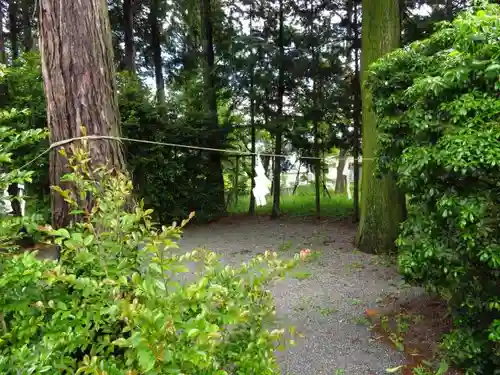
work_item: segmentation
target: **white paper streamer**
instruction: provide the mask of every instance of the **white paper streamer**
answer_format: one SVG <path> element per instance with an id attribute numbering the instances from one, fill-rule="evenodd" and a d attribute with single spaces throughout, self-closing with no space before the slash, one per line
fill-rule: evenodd
<path id="1" fill-rule="evenodd" d="M 267 177 L 259 154 L 256 157 L 255 177 L 254 178 L 255 186 L 253 189 L 253 194 L 255 198 L 257 206 L 262 206 L 266 205 L 266 196 L 270 194 L 270 190 L 271 182 Z"/>

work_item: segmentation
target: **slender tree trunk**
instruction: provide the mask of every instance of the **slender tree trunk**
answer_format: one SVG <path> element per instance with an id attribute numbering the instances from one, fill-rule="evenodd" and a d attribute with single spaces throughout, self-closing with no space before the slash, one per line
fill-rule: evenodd
<path id="1" fill-rule="evenodd" d="M 136 71 L 135 64 L 135 55 L 134 32 L 134 14 L 132 0 L 123 0 L 123 23 L 124 37 L 125 51 L 123 65 L 124 69 L 134 73 Z"/>
<path id="2" fill-rule="evenodd" d="M 284 17 L 283 0 L 279 0 L 279 55 L 280 63 L 279 61 L 278 92 L 278 121 L 275 136 L 275 142 L 274 153 L 277 155 L 282 155 L 282 135 L 283 117 L 284 83 L 285 64 L 284 59 Z M 281 157 L 276 156 L 274 159 L 273 188 L 273 204 L 271 216 L 272 219 L 277 219 L 280 215 L 280 207 L 281 185 L 280 181 L 281 175 Z"/>
<path id="3" fill-rule="evenodd" d="M 262 112 L 263 110 L 264 124 L 264 129 L 269 129 L 269 121 L 270 113 L 268 105 L 266 104 L 270 102 L 270 97 L 269 88 L 266 86 L 264 90 L 264 98 Z M 272 180 L 271 176 L 273 169 L 273 165 L 272 161 L 274 158 L 271 161 L 271 156 L 262 156 L 262 161 L 265 173 L 267 177 L 271 179 L 271 185 L 270 194 L 273 195 Z"/>
<path id="4" fill-rule="evenodd" d="M 337 170 L 337 176 L 335 186 L 335 193 L 344 193 L 346 192 L 345 187 L 346 187 L 345 178 L 343 174 L 344 166 L 345 168 L 346 159 L 346 155 L 347 153 L 345 149 L 340 149 L 339 157 L 338 161 Z"/>
<path id="5" fill-rule="evenodd" d="M 361 214 L 357 242 L 358 248 L 362 251 L 373 253 L 393 251 L 400 223 L 404 218 L 404 196 L 398 188 L 392 176 L 386 176 L 381 179 L 375 177 L 377 142 L 376 118 L 372 108 L 372 100 L 371 93 L 362 84 L 362 102 L 363 167 L 361 203 Z M 364 82 L 370 64 L 382 56 L 398 47 L 400 39 L 400 25 L 399 0 L 363 0 L 362 69 Z"/>
<path id="6" fill-rule="evenodd" d="M 358 223 L 360 214 L 359 205 L 359 186 L 360 176 L 359 177 L 360 166 L 359 161 L 360 151 L 361 111 L 361 97 L 359 57 L 359 38 L 358 9 L 353 0 L 351 0 L 354 15 L 353 19 L 354 29 L 354 79 L 352 83 L 353 101 L 353 122 L 354 132 L 353 136 L 354 140 L 353 151 L 353 156 L 354 160 L 353 165 L 354 170 L 353 195 L 353 221 Z"/>
<path id="7" fill-rule="evenodd" d="M 255 180 L 256 174 L 255 170 L 256 166 L 256 135 L 255 112 L 255 92 L 254 88 L 255 72 L 254 62 L 252 61 L 249 72 L 250 78 L 250 113 L 251 135 L 251 154 L 252 152 L 251 161 L 251 185 L 250 194 L 249 211 L 249 215 L 255 215 L 255 205 L 256 207 L 255 197 L 253 194 L 253 190 L 255 187 Z M 249 25 L 250 30 L 250 34 L 252 34 L 253 25 L 254 7 L 253 1 L 251 5 Z M 252 53 L 252 58 L 256 58 L 253 55 L 253 50 Z"/>
<path id="8" fill-rule="evenodd" d="M 8 187 L 8 192 L 11 199 L 12 215 L 17 217 L 22 216 L 21 203 L 19 199 L 19 195 L 20 191 L 18 184 L 10 184 Z"/>
<path id="9" fill-rule="evenodd" d="M 256 174 L 255 170 L 256 166 L 256 135 L 255 112 L 254 87 L 254 69 L 252 65 L 250 76 L 250 111 L 251 133 L 251 151 L 252 155 L 251 160 L 251 165 L 252 173 L 250 198 L 249 213 L 251 215 L 255 215 L 255 198 L 253 194 L 253 190 L 255 187 L 255 180 Z"/>
<path id="10" fill-rule="evenodd" d="M 295 194 L 300 182 L 300 174 L 302 163 L 302 161 L 303 160 L 299 159 L 298 168 L 296 176 L 296 178 L 292 193 L 293 196 Z"/>
<path id="11" fill-rule="evenodd" d="M 4 24 L 4 16 L 5 14 L 3 6 L 0 3 L 0 63 L 5 64 L 7 63 L 7 58 L 5 48 Z"/>
<path id="12" fill-rule="evenodd" d="M 235 157 L 236 161 L 235 169 L 234 184 L 234 202 L 235 206 L 237 206 L 239 198 L 239 180 L 240 160 L 240 155 L 238 155 Z"/>
<path id="13" fill-rule="evenodd" d="M 17 0 L 9 0 L 9 6 L 8 10 L 9 16 L 9 35 L 12 61 L 18 58 L 19 54 L 18 39 L 19 39 L 18 20 L 17 22 L 18 14 L 18 7 Z"/>
<path id="14" fill-rule="evenodd" d="M 453 19 L 453 1 L 451 0 L 446 0 L 445 3 L 445 19 L 448 21 L 452 21 Z"/>
<path id="15" fill-rule="evenodd" d="M 18 0 L 9 0 L 8 14 L 9 18 L 9 36 L 11 51 L 11 61 L 14 62 L 19 56 L 19 46 L 18 42 L 19 38 L 18 10 L 19 10 L 18 4 Z M 20 191 L 17 183 L 8 185 L 8 193 L 11 198 L 12 214 L 15 216 L 21 216 L 21 208 L 20 203 L 18 199 Z"/>
<path id="16" fill-rule="evenodd" d="M 271 160 L 271 157 L 269 156 L 262 156 L 262 162 L 263 166 L 266 176 L 269 176 Z"/>
<path id="17" fill-rule="evenodd" d="M 52 143 L 81 135 L 82 124 L 89 135 L 120 136 L 119 114 L 114 77 L 114 66 L 110 24 L 105 0 L 68 1 L 54 0 L 38 0 L 40 4 L 40 44 L 50 137 Z M 104 165 L 118 169 L 125 169 L 125 162 L 121 145 L 118 141 L 104 140 L 89 141 L 91 157 L 93 166 Z M 52 218 L 54 227 L 58 228 L 67 225 L 71 220 L 66 203 L 58 194 L 52 194 Z M 50 165 L 49 172 L 51 185 L 61 185 L 60 178 L 67 170 L 67 160 L 54 149 L 50 156 Z M 69 146 L 64 146 L 67 153 L 71 153 Z"/>
<path id="18" fill-rule="evenodd" d="M 314 120 L 314 154 L 316 159 L 314 161 L 315 186 L 315 204 L 316 218 L 319 219 L 321 215 L 321 194 L 320 196 L 321 188 L 321 164 L 319 144 L 318 127 L 318 120 Z"/>
<path id="19" fill-rule="evenodd" d="M 33 51 L 34 46 L 33 36 L 32 29 L 32 14 L 33 10 L 30 5 L 31 1 L 27 0 L 23 0 L 22 5 L 22 9 L 23 23 L 22 27 L 23 33 L 23 47 L 25 52 Z"/>
<path id="20" fill-rule="evenodd" d="M 215 64 L 213 34 L 211 0 L 201 0 L 201 13 L 202 31 L 203 49 L 205 58 L 204 71 L 204 88 L 207 108 L 209 117 L 208 121 L 210 130 L 212 134 L 210 137 L 210 146 L 214 148 L 219 148 L 222 142 L 221 128 L 219 127 L 218 118 L 217 101 L 215 83 Z M 224 185 L 221 155 L 219 152 L 210 152 L 207 173 L 207 183 L 213 197 L 214 209 L 221 214 L 225 212 Z"/>
<path id="21" fill-rule="evenodd" d="M 155 75 L 157 94 L 157 100 L 158 104 L 165 104 L 165 85 L 163 73 L 163 63 L 161 53 L 161 32 L 160 25 L 158 17 L 160 6 L 159 0 L 152 0 L 152 7 L 150 13 L 151 37 L 152 37 L 151 44 L 153 52 L 153 56 Z"/>
<path id="22" fill-rule="evenodd" d="M 353 84 L 354 98 L 354 136 L 353 155 L 354 159 L 353 166 L 354 171 L 353 176 L 354 179 L 353 184 L 353 221 L 358 223 L 360 216 L 360 200 L 359 195 L 360 189 L 359 185 L 360 179 L 360 165 L 359 161 L 360 153 L 360 136 L 359 136 L 361 128 L 361 91 L 359 75 L 359 50 L 355 49 L 355 75 Z"/>
<path id="23" fill-rule="evenodd" d="M 318 46 L 311 44 L 311 52 L 314 72 L 313 83 L 313 119 L 314 147 L 314 156 L 315 158 L 314 163 L 315 191 L 315 206 L 316 218 L 320 220 L 321 212 L 321 197 L 320 193 L 321 189 L 321 165 L 319 141 L 319 122 L 322 115 L 319 101 L 321 89 L 321 85 L 319 81 L 319 55 L 317 51 Z M 313 3 L 311 0 L 311 5 L 309 21 L 310 35 L 315 35 L 314 22 L 316 14 Z"/>

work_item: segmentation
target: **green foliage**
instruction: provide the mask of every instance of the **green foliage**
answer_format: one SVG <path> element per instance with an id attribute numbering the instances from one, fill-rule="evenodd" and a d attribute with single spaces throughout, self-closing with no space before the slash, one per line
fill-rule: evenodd
<path id="1" fill-rule="evenodd" d="M 17 183 L 19 184 L 32 183 L 34 172 L 27 170 L 20 170 L 18 163 L 14 155 L 18 154 L 19 150 L 32 147 L 42 139 L 46 138 L 47 134 L 44 130 L 34 130 L 16 131 L 15 129 L 3 126 L 1 124 L 12 122 L 16 117 L 25 115 L 13 110 L 9 112 L 5 111 L 0 111 L 0 168 L 3 171 L 0 174 L 0 191 L 4 191 L 11 184 Z M 10 248 L 15 246 L 15 241 L 21 238 L 22 234 L 19 233 L 19 229 L 27 223 L 25 222 L 35 223 L 41 219 L 37 216 L 23 218 L 6 215 L 4 207 L 1 207 L 0 220 L 0 242 L 3 248 Z M 3 199 L 0 204 L 3 205 Z"/>
<path id="2" fill-rule="evenodd" d="M 269 252 L 235 268 L 221 265 L 214 252 L 204 250 L 178 251 L 176 242 L 184 225 L 156 228 L 151 218 L 152 210 L 146 210 L 141 203 L 131 211 L 125 210 L 132 188 L 132 182 L 124 175 L 113 175 L 103 168 L 91 171 L 87 151 L 79 148 L 69 159 L 73 172 L 65 176 L 65 180 L 74 184 L 74 190 L 54 189 L 64 196 L 74 213 L 81 216 L 81 220 L 70 227 L 47 231 L 61 247 L 60 261 L 39 261 L 31 254 L 0 257 L 0 303 L 2 307 L 0 345 L 0 373 L 5 374 L 163 374 L 279 374 L 274 356 L 275 346 L 284 331 L 277 328 L 273 319 L 275 312 L 273 299 L 265 285 L 276 277 L 281 277 L 296 264 L 298 257 L 285 263 Z M 90 210 L 85 210 L 87 196 L 92 196 L 95 202 Z"/>
<path id="3" fill-rule="evenodd" d="M 402 227 L 398 245 L 401 252 L 399 261 L 402 272 L 408 278 L 448 298 L 454 316 L 455 330 L 444 339 L 443 346 L 449 358 L 469 374 L 498 374 L 500 366 L 500 300 L 498 290 L 500 283 L 500 234 L 499 230 L 500 186 L 500 145 L 498 138 L 500 127 L 500 9 L 499 5 L 492 5 L 473 13 L 464 13 L 451 24 L 445 24 L 428 39 L 392 53 L 373 65 L 373 72 L 368 83 L 373 93 L 375 110 L 379 120 L 378 125 L 381 136 L 380 167 L 382 172 L 389 170 L 395 173 L 399 184 L 409 195 L 409 217 Z"/>
<path id="4" fill-rule="evenodd" d="M 135 192 L 144 200 L 147 207 L 154 208 L 156 218 L 163 222 L 188 216 L 190 210 L 195 210 L 200 214 L 196 218 L 203 219 L 213 212 L 211 191 L 207 186 L 206 154 L 200 154 L 199 150 L 176 149 L 169 147 L 133 142 L 126 142 L 128 168 L 133 178 Z M 117 75 L 120 114 L 122 123 L 122 134 L 127 137 L 148 141 L 155 141 L 193 145 L 207 145 L 207 131 L 202 126 L 201 110 L 195 105 L 200 103 L 201 93 L 198 98 L 194 93 L 201 87 L 197 86 L 185 88 L 186 93 L 175 95 L 167 104 L 160 106 L 154 105 L 152 93 L 136 76 L 123 71 Z M 0 116 L 0 125 L 19 130 L 36 129 L 46 129 L 46 107 L 44 97 L 39 55 L 35 53 L 25 54 L 10 66 L 0 66 L 0 88 L 5 88 L 7 94 L 0 96 L 0 105 L 9 115 Z M 48 156 L 37 159 L 31 167 L 36 172 L 32 176 L 33 182 L 27 186 L 27 194 L 38 199 L 29 200 L 27 207 L 28 212 L 43 212 L 48 219 L 48 198 L 49 194 Z M 49 144 L 45 138 L 39 142 L 17 148 L 13 156 L 13 167 L 19 167 L 47 148 Z"/>
<path id="5" fill-rule="evenodd" d="M 158 220 L 164 221 L 186 217 L 192 209 L 198 213 L 197 218 L 202 221 L 218 211 L 213 204 L 213 189 L 207 184 L 207 176 L 210 171 L 207 167 L 208 153 L 197 150 L 134 142 L 127 142 L 126 146 L 129 170 L 132 175 L 135 190 L 144 201 L 146 206 L 154 209 Z M 161 142 L 199 146 L 210 146 L 207 141 L 211 133 L 203 124 L 201 101 L 187 89 L 185 93 L 174 95 L 170 101 L 161 106 L 156 106 L 151 100 L 152 95 L 136 76 L 125 72 L 118 74 L 119 105 L 122 124 L 122 133 L 126 137 L 152 142 Z"/>
<path id="6" fill-rule="evenodd" d="M 0 65 L 0 90 L 4 91 L 0 97 L 0 110 L 5 114 L 0 116 L 0 126 L 6 126 L 14 130 L 21 131 L 33 129 L 45 133 L 46 125 L 46 107 L 39 53 L 25 53 L 10 66 Z M 41 204 L 49 193 L 48 158 L 43 156 L 34 162 L 30 167 L 35 172 L 32 176 L 32 182 L 28 185 L 25 194 L 35 196 L 39 209 L 48 209 L 48 202 Z M 48 140 L 46 136 L 31 142 L 27 145 L 19 145 L 15 150 L 12 158 L 13 162 L 12 167 L 19 167 L 31 160 L 39 153 L 48 148 Z"/>

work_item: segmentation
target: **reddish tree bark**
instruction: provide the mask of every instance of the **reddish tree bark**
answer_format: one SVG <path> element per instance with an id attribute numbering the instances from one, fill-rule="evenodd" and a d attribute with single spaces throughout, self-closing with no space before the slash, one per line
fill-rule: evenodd
<path id="1" fill-rule="evenodd" d="M 74 137 L 81 137 L 81 125 L 85 127 L 88 135 L 120 136 L 119 114 L 114 77 L 113 52 L 110 27 L 106 0 L 69 1 L 65 0 L 40 0 L 40 46 L 42 58 L 42 69 L 44 81 L 51 143 Z M 125 169 L 125 163 L 121 144 L 114 140 L 91 140 L 89 143 L 92 165 L 105 165 L 119 169 Z M 59 195 L 52 194 L 52 219 L 54 227 L 62 227 L 71 222 L 67 205 Z M 52 150 L 50 157 L 50 185 L 60 185 L 60 178 L 67 170 L 67 159 L 58 154 L 57 150 Z M 66 150 L 70 154 L 69 145 L 65 145 Z"/>

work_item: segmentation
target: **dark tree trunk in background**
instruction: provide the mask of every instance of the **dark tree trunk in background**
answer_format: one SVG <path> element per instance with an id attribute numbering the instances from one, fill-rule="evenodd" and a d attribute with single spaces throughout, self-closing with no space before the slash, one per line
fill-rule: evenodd
<path id="1" fill-rule="evenodd" d="M 18 41 L 19 37 L 18 20 L 17 21 L 18 15 L 18 9 L 17 0 L 9 0 L 8 15 L 9 13 L 9 35 L 12 58 L 12 61 L 18 58 L 19 54 L 19 50 Z"/>
<path id="2" fill-rule="evenodd" d="M 132 0 L 123 0 L 123 21 L 124 39 L 125 49 L 123 65 L 124 69 L 134 73 L 136 71 L 135 64 L 135 55 L 134 32 L 134 14 Z"/>
<path id="3" fill-rule="evenodd" d="M 278 118 L 277 127 L 275 134 L 275 144 L 274 151 L 275 155 L 282 155 L 282 138 L 283 116 L 284 84 L 285 86 L 284 77 L 285 70 L 284 51 L 284 13 L 283 0 L 279 0 L 279 57 L 280 61 L 279 65 L 278 82 L 278 110 L 277 114 Z M 273 204 L 271 216 L 272 219 L 277 219 L 280 215 L 281 177 L 281 157 L 277 156 L 274 158 L 273 183 Z"/>
<path id="4" fill-rule="evenodd" d="M 221 148 L 222 133 L 218 123 L 218 118 L 215 75 L 215 65 L 212 18 L 211 4 L 211 0 L 201 0 L 200 4 L 201 8 L 201 24 L 203 45 L 203 49 L 205 60 L 203 72 L 204 88 L 206 104 L 206 109 L 208 112 L 208 117 L 209 131 L 211 132 L 210 141 L 210 147 L 217 148 Z M 225 212 L 224 185 L 222 163 L 220 152 L 210 152 L 207 174 L 207 181 L 215 208 L 221 214 Z"/>
<path id="5" fill-rule="evenodd" d="M 34 45 L 32 27 L 32 21 L 33 7 L 31 6 L 32 2 L 28 0 L 23 0 L 22 7 L 22 11 L 23 23 L 22 27 L 23 33 L 23 47 L 25 52 L 33 51 Z"/>
<path id="6" fill-rule="evenodd" d="M 314 163 L 315 191 L 315 206 L 316 218 L 320 220 L 321 212 L 321 169 L 322 165 L 320 157 L 319 132 L 319 122 L 322 115 L 322 110 L 320 100 L 320 94 L 322 90 L 322 85 L 321 78 L 319 75 L 319 65 L 320 61 L 319 56 L 319 52 L 316 50 L 321 47 L 311 43 L 311 52 L 313 64 L 313 75 L 314 73 L 312 94 L 313 96 L 313 128 L 314 138 L 313 149 L 315 158 Z M 310 35 L 315 35 L 316 31 L 314 25 L 316 14 L 312 1 L 311 0 L 311 5 L 309 21 Z"/>
<path id="7" fill-rule="evenodd" d="M 249 215 L 255 215 L 255 208 L 256 204 L 255 197 L 253 194 L 253 190 L 255 187 L 255 183 L 254 179 L 256 176 L 255 170 L 256 166 L 256 135 L 255 112 L 255 92 L 254 88 L 255 74 L 255 64 L 253 59 L 249 69 L 250 81 L 250 114 L 251 136 L 251 151 L 252 155 L 251 158 L 251 183 L 250 196 L 249 211 Z M 250 13 L 249 28 L 251 34 L 253 27 L 254 2 L 252 2 Z M 252 54 L 251 59 L 256 58 Z"/>
<path id="8" fill-rule="evenodd" d="M 11 60 L 12 62 L 19 57 L 19 34 L 18 11 L 19 11 L 18 2 L 20 0 L 10 0 L 8 4 L 9 28 L 9 36 L 11 51 Z M 19 196 L 20 190 L 17 183 L 8 186 L 8 193 L 11 198 L 12 214 L 15 216 L 21 216 L 21 208 L 19 200 L 15 198 Z M 7 90 L 6 86 L 4 90 Z"/>
<path id="9" fill-rule="evenodd" d="M 359 22 L 358 12 L 358 8 L 353 0 L 349 0 L 349 5 L 348 9 L 349 15 L 349 21 L 354 20 L 349 30 L 349 35 L 353 35 L 354 57 L 354 76 L 352 82 L 353 104 L 353 125 L 354 129 L 353 134 L 353 156 L 354 160 L 353 167 L 354 171 L 353 176 L 353 221 L 358 223 L 360 214 L 359 209 L 359 184 L 360 178 L 359 174 L 360 168 L 359 162 L 360 150 L 361 115 L 362 116 L 361 110 L 362 106 L 361 99 L 360 74 L 360 59 L 359 52 L 361 43 L 358 42 L 360 38 L 358 20 Z"/>
<path id="10" fill-rule="evenodd" d="M 353 216 L 354 222 L 358 222 L 360 214 L 359 194 L 360 190 L 360 165 L 359 161 L 360 155 L 360 142 L 361 120 L 362 115 L 361 110 L 361 91 L 360 82 L 359 59 L 359 49 L 355 49 L 355 75 L 353 84 L 354 96 L 354 132 L 353 158 L 354 156 L 353 169 L 353 179 L 354 177 L 353 186 Z"/>
<path id="11" fill-rule="evenodd" d="M 15 197 L 19 197 L 20 190 L 18 184 L 12 184 L 8 186 L 8 190 L 9 196 L 13 197 L 11 199 L 12 215 L 18 217 L 22 215 L 21 206 L 21 201 Z"/>
<path id="12" fill-rule="evenodd" d="M 85 126 L 88 135 L 105 135 L 120 136 L 119 114 L 116 91 L 111 33 L 106 0 L 67 1 L 55 0 L 38 0 L 40 4 L 40 44 L 50 137 L 52 143 L 66 139 L 81 136 L 81 125 Z M 121 143 L 113 140 L 94 140 L 89 142 L 92 162 L 93 166 L 104 165 L 118 169 L 126 169 Z M 71 220 L 66 203 L 58 194 L 52 194 L 52 219 L 54 227 L 58 228 L 67 225 Z M 49 173 L 51 185 L 60 185 L 60 178 L 67 170 L 67 160 L 59 154 L 56 149 L 50 155 Z M 65 150 L 70 153 L 68 144 Z"/>
<path id="13" fill-rule="evenodd" d="M 160 24 L 158 16 L 160 9 L 160 0 L 152 0 L 152 6 L 150 12 L 151 39 L 151 47 L 153 51 L 153 58 L 155 74 L 156 85 L 157 95 L 157 101 L 159 105 L 165 103 L 165 85 L 163 73 L 163 65 L 161 53 L 161 31 Z"/>
<path id="14" fill-rule="evenodd" d="M 5 64 L 7 63 L 7 58 L 5 48 L 5 44 L 4 25 L 4 18 L 5 12 L 3 7 L 1 3 L 0 5 L 0 63 Z"/>
<path id="15" fill-rule="evenodd" d="M 321 215 L 321 200 L 320 196 L 321 186 L 321 161 L 320 156 L 318 128 L 319 128 L 318 120 L 315 120 L 313 125 L 314 133 L 314 152 L 315 158 L 314 165 L 315 187 L 315 206 L 316 218 L 319 219 Z"/>
<path id="16" fill-rule="evenodd" d="M 251 166 L 252 170 L 251 175 L 252 176 L 251 183 L 250 197 L 249 212 L 250 215 L 255 215 L 255 208 L 256 204 L 255 197 L 253 193 L 253 189 L 255 188 L 255 182 L 254 178 L 257 176 L 255 171 L 256 167 L 256 135 L 255 112 L 255 104 L 252 98 L 250 103 L 251 115 L 251 151 L 252 155 L 251 160 Z M 252 87 L 251 91 L 253 91 L 253 75 L 252 78 Z M 253 92 L 251 95 L 253 96 Z"/>
<path id="17" fill-rule="evenodd" d="M 446 0 L 445 3 L 445 19 L 448 21 L 452 21 L 453 19 L 453 1 L 451 0 Z"/>

